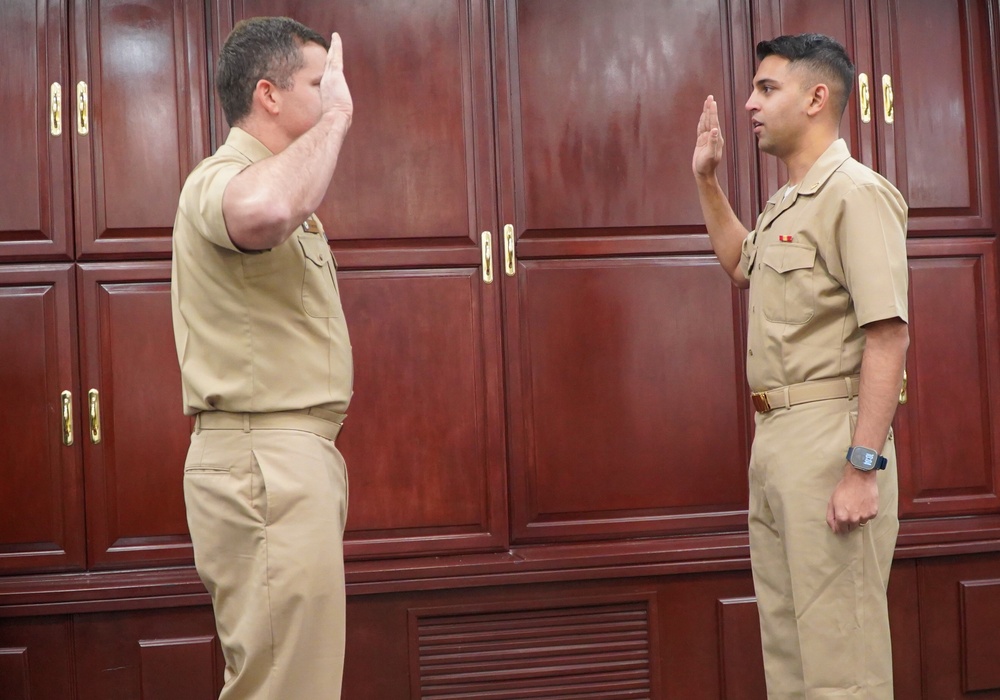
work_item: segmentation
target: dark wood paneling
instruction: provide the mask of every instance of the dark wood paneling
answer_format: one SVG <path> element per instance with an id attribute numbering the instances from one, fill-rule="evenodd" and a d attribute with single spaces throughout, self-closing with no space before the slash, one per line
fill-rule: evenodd
<path id="1" fill-rule="evenodd" d="M 993 512 L 1000 510 L 998 495 L 1000 484 L 1000 353 L 1000 331 L 997 238 L 911 241 L 909 245 L 911 277 L 910 308 L 911 343 L 908 360 L 908 402 L 897 411 L 900 476 L 900 513 L 905 517 Z"/>
<path id="2" fill-rule="evenodd" d="M 982 667 L 981 663 L 997 658 L 997 628 L 992 625 L 983 625 L 971 616 L 982 616 L 982 622 L 996 621 L 1000 615 L 1000 557 L 991 556 L 930 559 L 918 562 L 919 608 L 922 656 L 921 670 L 924 698 L 1000 698 L 1000 691 L 978 692 L 968 684 L 991 683 L 996 677 L 996 667 Z"/>
<path id="3" fill-rule="evenodd" d="M 75 623 L 75 650 L 78 670 L 79 700 L 106 700 L 110 698 L 141 698 L 145 700 L 214 700 L 222 688 L 224 663 L 216 637 L 211 608 L 180 608 L 167 610 L 98 614 L 77 616 Z"/>
<path id="4" fill-rule="evenodd" d="M 501 76 L 509 80 L 509 106 L 501 105 L 501 130 L 512 130 L 511 154 L 502 153 L 502 168 L 513 167 L 504 194 L 503 222 L 515 225 L 522 257 L 540 254 L 545 244 L 531 245 L 527 239 L 547 239 L 569 235 L 582 238 L 700 232 L 704 230 L 690 166 L 692 143 L 688 138 L 669 138 L 668 134 L 689 133 L 683 125 L 694 124 L 701 98 L 710 93 L 716 95 L 727 126 L 742 122 L 733 94 L 734 79 L 748 85 L 748 77 L 734 73 L 733 64 L 747 66 L 737 55 L 745 47 L 747 23 L 739 21 L 741 7 L 726 8 L 713 0 L 682 4 L 651 1 L 619 4 L 588 0 L 525 0 L 507 3 L 506 43 Z M 738 191 L 735 166 L 726 161 L 724 184 L 734 201 L 750 193 Z M 685 70 L 676 70 L 682 56 Z M 670 26 L 669 41 L 663 34 Z"/>
<path id="5" fill-rule="evenodd" d="M 171 234 L 181 185 L 188 174 L 209 150 L 205 4 L 197 2 L 173 2 L 169 0 L 74 0 L 71 18 L 73 30 L 73 83 L 87 81 L 90 104 L 89 134 L 74 133 L 75 219 L 78 256 L 169 255 Z"/>
<path id="6" fill-rule="evenodd" d="M 100 397 L 101 442 L 92 441 L 89 423 L 80 431 L 85 453 L 89 560 L 91 567 L 185 563 L 193 561 L 186 523 L 182 487 L 183 466 L 190 438 L 191 421 L 182 414 L 180 375 L 172 332 L 168 262 L 87 264 L 80 266 L 82 393 L 96 388 Z"/>
<path id="7" fill-rule="evenodd" d="M 994 229 L 994 210 L 998 203 L 996 148 L 996 97 L 991 72 L 996 66 L 996 55 L 991 56 L 987 4 L 976 0 L 874 0 L 874 38 L 877 61 L 875 101 L 883 173 L 898 186 L 909 206 L 910 230 L 934 232 Z M 891 77 L 894 96 L 894 122 L 888 125 L 884 118 L 883 74 Z"/>
<path id="8" fill-rule="evenodd" d="M 1000 630 L 1000 579 L 982 581 L 962 582 L 960 586 L 960 607 L 962 633 L 963 689 L 967 693 L 977 691 L 1000 691 L 1000 644 L 996 643 L 997 630 Z"/>
<path id="9" fill-rule="evenodd" d="M 739 298 L 714 260 L 695 258 L 590 259 L 579 261 L 521 261 L 518 271 L 518 326 L 509 338 L 520 366 L 510 381 L 512 511 L 516 541 L 600 538 L 625 534 L 663 534 L 710 528 L 745 528 L 746 486 L 745 385 L 739 374 L 742 354 L 734 338 L 738 337 Z"/>
<path id="10" fill-rule="evenodd" d="M 140 653 L 139 664 L 141 671 L 141 700 L 175 700 L 179 698 L 214 698 L 218 690 L 217 655 L 218 642 L 214 635 L 203 635 L 191 637 L 139 639 Z M 184 672 L 178 673 L 181 668 Z"/>
<path id="11" fill-rule="evenodd" d="M 892 566 L 887 593 L 891 634 L 894 695 L 901 700 L 926 698 L 930 700 L 933 696 L 923 695 L 920 672 L 921 664 L 921 628 L 918 613 L 921 603 L 919 595 L 917 574 L 918 562 L 913 560 L 901 560 L 897 559 Z M 933 600 L 926 604 L 934 604 Z"/>
<path id="12" fill-rule="evenodd" d="M 0 620 L 0 696 L 5 700 L 65 700 L 75 697 L 75 660 L 73 655 L 72 622 L 68 616 L 61 617 L 8 619 Z"/>
<path id="13" fill-rule="evenodd" d="M 0 44 L 0 65 L 4 66 L 4 77 L 0 82 L 0 99 L 4 106 L 5 145 L 0 177 L 0 255 L 4 260 L 43 256 L 56 259 L 67 259 L 72 253 L 72 239 L 68 232 L 71 211 L 70 174 L 70 137 L 72 126 L 72 87 L 67 79 L 66 12 L 63 3 L 38 0 L 8 0 L 0 4 L 0 24 L 3 28 L 3 40 Z M 50 133 L 50 89 L 56 83 L 62 91 L 62 134 Z"/>
<path id="14" fill-rule="evenodd" d="M 63 445 L 62 391 L 72 393 L 69 409 L 75 425 L 74 440 L 81 437 L 77 362 L 74 276 L 71 264 L 45 266 L 0 266 L 0 326 L 5 340 L 0 345 L 0 472 L 4 484 L 0 490 L 0 570 L 6 573 L 58 569 L 79 569 L 84 567 L 84 528 L 83 477 L 79 444 Z"/>
<path id="15" fill-rule="evenodd" d="M 499 345 L 493 323 L 478 269 L 446 269 L 433 271 L 349 272 L 340 274 L 346 316 L 349 320 L 356 359 L 355 394 L 346 426 L 338 442 L 347 460 L 352 485 L 346 549 L 349 557 L 506 547 L 507 533 Z"/>
<path id="16" fill-rule="evenodd" d="M 721 698 L 725 700 L 758 700 L 766 697 L 766 691 L 758 612 L 755 597 L 724 599 L 718 601 L 720 673 Z"/>

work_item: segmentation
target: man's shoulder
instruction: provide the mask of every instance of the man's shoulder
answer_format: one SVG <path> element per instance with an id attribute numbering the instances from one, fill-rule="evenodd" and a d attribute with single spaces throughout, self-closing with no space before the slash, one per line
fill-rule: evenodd
<path id="1" fill-rule="evenodd" d="M 851 157 L 843 162 L 830 179 L 830 183 L 840 194 L 851 189 L 870 187 L 887 190 L 894 196 L 900 196 L 896 187 L 882 175 L 864 164 Z"/>
<path id="2" fill-rule="evenodd" d="M 205 191 L 206 187 L 216 175 L 229 171 L 239 172 L 250 164 L 251 160 L 239 151 L 228 144 L 223 144 L 215 153 L 202 160 L 188 175 L 181 190 L 180 202 L 182 206 L 191 197 L 198 197 Z"/>

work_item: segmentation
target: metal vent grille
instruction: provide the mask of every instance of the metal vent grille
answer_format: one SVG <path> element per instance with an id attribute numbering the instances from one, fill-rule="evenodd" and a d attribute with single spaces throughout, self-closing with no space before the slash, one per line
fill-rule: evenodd
<path id="1" fill-rule="evenodd" d="M 420 695 L 423 700 L 457 700 L 470 697 L 479 700 L 634 700 L 651 697 L 649 610 L 645 602 L 567 608 L 492 612 L 422 617 L 416 620 Z"/>

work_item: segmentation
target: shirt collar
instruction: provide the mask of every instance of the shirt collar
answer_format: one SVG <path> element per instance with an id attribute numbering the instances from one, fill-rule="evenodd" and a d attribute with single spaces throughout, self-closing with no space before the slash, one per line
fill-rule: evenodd
<path id="1" fill-rule="evenodd" d="M 825 183 L 846 161 L 850 159 L 851 155 L 844 139 L 836 139 L 824 152 L 810 168 L 804 177 L 798 189 L 798 195 L 811 195 L 816 193 Z"/>
<path id="2" fill-rule="evenodd" d="M 247 132 L 238 127 L 232 127 L 226 140 L 225 145 L 235 149 L 252 162 L 257 162 L 273 155 L 268 148 L 256 138 Z"/>

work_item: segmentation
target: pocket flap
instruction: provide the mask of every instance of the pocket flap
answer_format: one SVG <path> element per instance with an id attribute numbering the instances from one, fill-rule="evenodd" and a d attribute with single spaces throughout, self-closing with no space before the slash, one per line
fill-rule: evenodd
<path id="1" fill-rule="evenodd" d="M 781 273 L 799 269 L 811 269 L 815 261 L 816 251 L 815 247 L 791 243 L 775 243 L 768 246 L 762 253 L 761 259 L 764 264 Z"/>
<path id="2" fill-rule="evenodd" d="M 328 244 L 324 237 L 313 235 L 308 235 L 304 236 L 299 236 L 298 240 L 302 248 L 305 257 L 318 266 L 324 266 L 331 260 L 332 254 Z"/>

